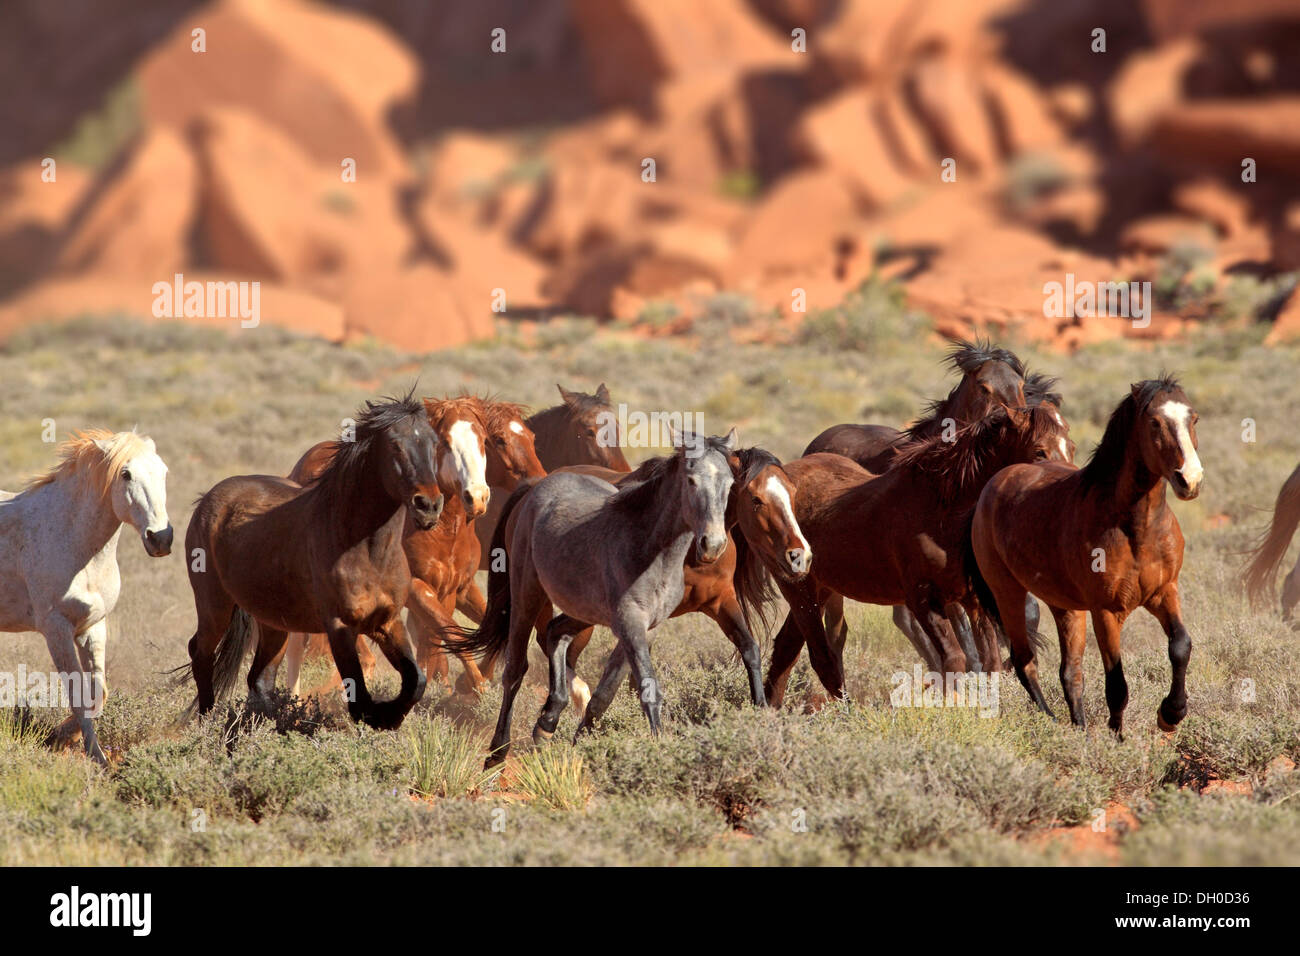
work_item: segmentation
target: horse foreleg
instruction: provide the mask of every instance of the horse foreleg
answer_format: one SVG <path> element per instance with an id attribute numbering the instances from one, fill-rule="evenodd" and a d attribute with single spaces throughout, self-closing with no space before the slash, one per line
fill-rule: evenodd
<path id="1" fill-rule="evenodd" d="M 938 654 L 914 615 L 905 605 L 895 605 L 892 609 L 892 615 L 895 626 L 907 637 L 926 665 L 929 671 L 938 672 L 941 668 L 941 662 Z"/>
<path id="2" fill-rule="evenodd" d="M 778 709 L 782 706 L 788 680 L 804 644 L 803 634 L 795 620 L 794 612 L 788 612 L 786 617 L 774 640 L 772 653 L 764 686 L 765 698 L 770 706 Z"/>
<path id="3" fill-rule="evenodd" d="M 659 682 L 650 657 L 646 629 L 642 623 L 637 621 L 619 622 L 614 632 L 620 644 L 625 646 L 625 653 L 630 661 L 633 678 L 638 689 L 643 712 L 649 723 L 652 734 L 658 734 L 660 729 L 662 694 Z"/>
<path id="4" fill-rule="evenodd" d="M 292 697 L 300 697 L 300 690 L 302 666 L 307 652 L 310 635 L 301 633 L 290 633 L 287 640 L 284 660 L 286 685 Z"/>
<path id="5" fill-rule="evenodd" d="M 75 626 L 60 615 L 42 623 L 42 631 L 72 714 L 80 732 L 86 755 L 102 765 L 107 761 L 97 738 L 92 718 L 99 713 L 102 703 L 97 697 L 89 651 L 85 655 L 87 659 L 84 664 L 79 653 Z M 86 632 L 103 626 L 102 621 Z"/>
<path id="6" fill-rule="evenodd" d="M 408 623 L 411 636 L 417 650 L 417 660 L 429 681 L 436 682 L 444 687 L 450 685 L 448 659 L 445 650 L 435 638 L 435 632 L 439 629 L 443 611 L 437 595 L 427 583 L 414 577 L 406 605 L 409 613 Z"/>
<path id="7" fill-rule="evenodd" d="M 945 610 L 945 615 L 966 658 L 968 671 L 978 671 L 983 669 L 981 655 L 976 643 L 972 625 L 960 603 L 953 602 L 946 605 Z"/>
<path id="8" fill-rule="evenodd" d="M 716 610 L 709 610 L 705 612 L 713 619 L 738 651 L 746 668 L 750 686 L 752 704 L 765 707 L 766 701 L 761 670 L 761 655 L 758 643 L 746 624 L 742 610 L 733 593 L 721 602 Z"/>
<path id="9" fill-rule="evenodd" d="M 844 599 L 842 595 L 832 592 L 827 598 L 823 607 L 823 623 L 830 645 L 836 654 L 842 659 L 844 647 L 847 641 L 847 625 L 844 610 Z"/>
<path id="10" fill-rule="evenodd" d="M 595 690 L 591 695 L 582 718 L 575 734 L 575 741 L 584 733 L 591 731 L 596 721 L 602 717 L 623 683 L 631 672 L 631 664 L 626 649 L 622 643 L 618 642 L 607 661 L 605 668 Z"/>
<path id="11" fill-rule="evenodd" d="M 943 682 L 946 689 L 955 679 L 955 675 L 968 673 L 967 659 L 944 612 L 944 606 L 927 591 L 915 591 L 909 598 L 907 606 L 941 658 L 940 672 L 943 676 Z"/>
<path id="12" fill-rule="evenodd" d="M 1072 723 L 1080 727 L 1086 727 L 1086 721 L 1083 704 L 1084 681 L 1083 658 L 1086 642 L 1086 616 L 1084 612 L 1049 606 L 1057 628 L 1061 654 L 1060 679 Z"/>
<path id="13" fill-rule="evenodd" d="M 373 706 L 373 701 L 367 688 L 357 652 L 358 635 L 339 620 L 328 622 L 327 631 L 331 652 L 342 682 L 342 691 L 351 719 L 359 722 L 369 717 Z"/>
<path id="14" fill-rule="evenodd" d="M 1105 693 L 1110 716 L 1108 723 L 1109 728 L 1122 738 L 1123 712 L 1128 702 L 1128 687 L 1124 676 L 1121 657 L 1121 635 L 1123 616 L 1104 610 L 1092 610 L 1092 616 L 1097 642 L 1101 653 L 1105 674 Z"/>
<path id="15" fill-rule="evenodd" d="M 1181 618 L 1181 605 L 1176 583 L 1170 583 L 1146 607 L 1159 621 L 1168 638 L 1168 653 L 1171 664 L 1171 687 L 1169 695 L 1163 699 L 1157 713 L 1157 723 L 1162 731 L 1173 731 L 1186 715 L 1187 705 L 1185 678 L 1191 651 L 1191 638 Z"/>
<path id="16" fill-rule="evenodd" d="M 401 684 L 397 696 L 391 700 L 372 705 L 370 716 L 365 720 L 376 729 L 394 729 L 400 726 L 407 714 L 422 697 L 426 687 L 426 677 L 416 660 L 414 649 L 399 615 L 394 615 L 386 628 L 375 635 L 375 639 L 382 653 L 400 676 Z"/>

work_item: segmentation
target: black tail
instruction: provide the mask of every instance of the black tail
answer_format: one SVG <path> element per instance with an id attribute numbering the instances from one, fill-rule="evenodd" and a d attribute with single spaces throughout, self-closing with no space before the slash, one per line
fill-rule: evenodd
<path id="1" fill-rule="evenodd" d="M 506 534 L 508 519 L 519 502 L 535 485 L 536 481 L 526 481 L 519 484 L 506 501 L 489 544 L 487 603 L 482 621 L 476 630 L 457 635 L 449 635 L 443 640 L 446 650 L 459 654 L 478 654 L 482 663 L 491 664 L 504 648 L 508 639 L 511 611 L 511 594 L 509 570 L 509 558 L 506 548 Z"/>
<path id="2" fill-rule="evenodd" d="M 223 700 L 233 691 L 239 676 L 240 668 L 256 636 L 257 626 L 251 616 L 244 610 L 236 605 L 226 631 L 217 646 L 214 657 L 213 676 L 213 689 L 216 700 Z"/>

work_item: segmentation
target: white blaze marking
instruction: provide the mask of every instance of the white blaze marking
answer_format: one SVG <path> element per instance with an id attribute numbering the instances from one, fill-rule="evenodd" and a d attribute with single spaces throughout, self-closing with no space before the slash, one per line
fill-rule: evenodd
<path id="1" fill-rule="evenodd" d="M 485 471 L 486 465 L 485 453 L 481 450 L 471 422 L 459 419 L 449 429 L 449 444 L 452 454 L 450 460 L 444 459 L 444 463 L 449 463 L 454 470 L 454 475 L 461 488 L 474 494 L 486 493 Z"/>
<path id="2" fill-rule="evenodd" d="M 776 502 L 798 537 L 807 559 L 811 559 L 812 551 L 795 518 L 790 497 L 786 489 L 777 476 L 771 475 L 766 482 L 765 493 Z"/>
<path id="3" fill-rule="evenodd" d="M 522 435 L 524 431 L 523 425 L 517 421 L 511 421 L 508 426 L 510 431 Z"/>
<path id="4" fill-rule="evenodd" d="M 1190 410 L 1187 405 L 1170 400 L 1161 407 L 1161 411 L 1175 426 L 1177 439 L 1184 458 L 1183 465 L 1178 470 L 1183 476 L 1190 488 L 1195 489 L 1199 484 L 1203 476 L 1203 469 L 1197 452 L 1192 443 L 1189 424 L 1190 420 Z"/>

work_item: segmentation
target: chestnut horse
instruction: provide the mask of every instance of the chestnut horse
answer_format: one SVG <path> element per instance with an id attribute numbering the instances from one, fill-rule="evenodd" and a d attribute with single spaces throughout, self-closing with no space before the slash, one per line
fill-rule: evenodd
<path id="1" fill-rule="evenodd" d="M 620 440 L 610 445 L 600 440 L 602 425 L 608 420 L 617 421 L 607 386 L 601 382 L 595 394 L 572 392 L 557 384 L 563 403 L 532 415 L 523 424 L 533 438 L 542 475 L 561 466 L 576 465 L 595 465 L 623 473 L 632 471 L 621 450 Z M 486 516 L 474 524 L 481 546 L 479 570 L 489 570 L 491 537 L 500 520 L 501 509 L 507 495 L 498 495 L 493 498 Z M 506 491 L 514 491 L 512 484 Z"/>
<path id="2" fill-rule="evenodd" d="M 355 440 L 339 444 L 321 477 L 306 489 L 284 478 L 253 475 L 225 478 L 199 499 L 186 533 L 186 552 L 198 623 L 189 650 L 199 713 L 207 713 L 233 686 L 248 646 L 255 641 L 257 649 L 248 677 L 250 699 L 265 698 L 274 687 L 275 667 L 290 631 L 327 633 L 339 673 L 355 687 L 347 708 L 352 718 L 379 728 L 396 728 L 423 693 L 426 682 L 399 614 L 412 584 L 401 536 L 408 518 L 423 530 L 434 527 L 444 505 L 433 463 L 438 444 L 422 405 L 409 394 L 401 398 L 367 403 L 357 417 Z M 368 693 L 356 649 L 359 636 L 371 636 L 401 677 L 401 689 L 393 701 L 375 702 Z"/>
<path id="3" fill-rule="evenodd" d="M 1027 409 L 999 407 L 986 416 L 957 430 L 951 442 L 942 435 L 909 444 L 884 474 L 876 476 L 842 455 L 822 453 L 791 461 L 784 466 L 799 490 L 795 515 L 816 556 L 811 572 L 801 583 L 777 582 L 791 609 L 775 641 L 765 687 L 770 705 L 780 706 L 789 675 L 806 640 L 813 668 L 829 693 L 843 697 L 842 648 L 831 645 L 823 625 L 823 607 L 832 594 L 874 604 L 906 604 L 938 651 L 945 673 L 966 673 L 969 663 L 945 615 L 946 606 L 969 597 L 962 557 L 965 550 L 968 515 L 985 483 L 1005 465 L 1045 460 L 1060 447 L 1061 427 L 1047 405 Z"/>
<path id="4" fill-rule="evenodd" d="M 1259 605 L 1273 599 L 1276 576 L 1286 556 L 1291 540 L 1300 521 L 1300 466 L 1297 466 L 1285 482 L 1278 494 L 1270 527 L 1256 548 L 1249 552 L 1253 557 L 1245 570 L 1243 580 L 1252 603 Z M 1281 601 L 1283 619 L 1290 620 L 1296 605 L 1300 603 L 1300 558 L 1284 580 Z"/>
<path id="5" fill-rule="evenodd" d="M 1185 676 L 1192 640 L 1182 621 L 1177 581 L 1185 545 L 1177 519 L 1166 503 L 1166 481 L 1180 499 L 1190 500 L 1198 495 L 1204 472 L 1197 452 L 1196 414 L 1177 380 L 1166 376 L 1136 384 L 1111 416 L 1101 441 L 1084 469 L 1058 464 L 1008 467 L 990 481 L 981 494 L 971 523 L 968 571 L 980 603 L 1003 620 L 1018 677 L 1040 709 L 1051 715 L 1038 683 L 1034 653 L 1019 612 L 1029 591 L 1046 602 L 1056 622 L 1061 648 L 1060 678 L 1073 724 L 1084 726 L 1082 660 L 1086 639 L 1085 612 L 1090 612 L 1103 662 L 1110 729 L 1120 734 L 1128 693 L 1121 660 L 1121 628 L 1134 608 L 1145 607 L 1166 631 L 1172 674 L 1171 688 L 1156 714 L 1160 729 L 1172 731 L 1186 714 Z"/>
<path id="6" fill-rule="evenodd" d="M 931 438 L 942 433 L 948 423 L 958 426 L 978 420 L 998 406 L 1019 407 L 1026 405 L 1024 364 L 1013 352 L 978 340 L 953 342 L 947 360 L 963 377 L 944 399 L 931 402 L 924 417 L 905 431 L 882 425 L 843 424 L 830 427 L 813 439 L 803 452 L 804 457 L 823 452 L 840 454 L 853 460 L 872 473 L 885 472 L 907 442 Z"/>
<path id="7" fill-rule="evenodd" d="M 756 617 L 766 625 L 767 606 L 773 596 L 770 575 L 798 581 L 809 569 L 813 554 L 799 527 L 792 508 L 797 491 L 777 457 L 759 447 L 735 451 L 733 467 L 735 478 L 727 508 L 728 546 L 722 557 L 711 563 L 699 562 L 692 547 L 684 567 L 684 597 L 670 617 L 698 611 L 711 618 L 735 646 L 747 670 L 753 705 L 764 706 L 760 651 L 752 632 Z M 551 663 L 550 695 L 534 731 L 534 740 L 551 737 L 564 707 L 566 686 L 584 728 L 600 718 L 630 667 L 621 644 L 615 650 L 589 709 L 585 684 L 577 679 L 573 669 L 594 632 L 592 627 L 563 613 L 552 620 L 537 622 L 537 639 Z M 653 465 L 644 465 L 627 475 L 589 465 L 560 469 L 594 475 L 619 487 L 644 480 Z"/>

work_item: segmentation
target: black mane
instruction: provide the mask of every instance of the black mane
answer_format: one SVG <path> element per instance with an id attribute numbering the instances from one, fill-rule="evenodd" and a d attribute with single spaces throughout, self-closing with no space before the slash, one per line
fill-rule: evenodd
<path id="1" fill-rule="evenodd" d="M 1180 385 L 1175 377 L 1163 372 L 1159 378 L 1143 381 L 1136 386 L 1137 391 L 1126 396 L 1111 415 L 1101 441 L 1093 451 L 1087 463 L 1081 471 L 1081 481 L 1085 489 L 1108 486 L 1119 474 L 1123 465 L 1131 432 L 1138 416 L 1161 391 L 1179 389 Z"/>
<path id="2" fill-rule="evenodd" d="M 412 418 L 428 424 L 424 404 L 415 397 L 415 385 L 409 390 L 403 397 L 385 397 L 377 401 L 367 400 L 357 414 L 354 441 L 336 441 L 334 452 L 325 469 L 312 485 L 311 489 L 330 513 L 338 514 L 346 510 L 359 489 L 363 486 L 370 456 L 376 440 L 390 429 Z"/>
<path id="3" fill-rule="evenodd" d="M 962 376 L 975 371 L 986 362 L 995 361 L 1006 363 L 1021 379 L 1026 379 L 1026 369 L 1021 359 L 1008 349 L 993 346 L 990 341 L 977 338 L 973 340 L 950 340 L 951 346 L 947 358 L 953 369 Z M 921 419 L 903 431 L 905 443 L 932 438 L 940 425 L 949 405 L 955 398 L 962 385 L 960 380 L 944 398 L 931 401 L 925 407 Z M 1055 385 L 1056 380 L 1039 376 L 1050 387 Z M 1029 384 L 1026 380 L 1025 387 L 1027 401 Z"/>

